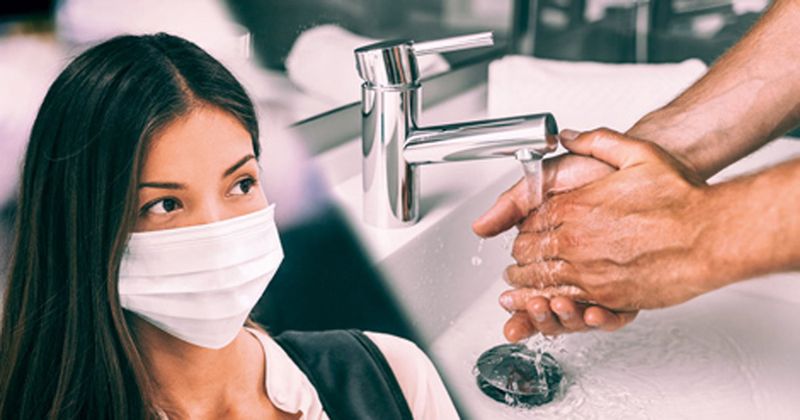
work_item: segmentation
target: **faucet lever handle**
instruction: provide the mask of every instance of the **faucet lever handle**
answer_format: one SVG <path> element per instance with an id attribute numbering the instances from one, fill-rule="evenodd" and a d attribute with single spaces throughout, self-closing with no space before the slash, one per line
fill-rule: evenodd
<path id="1" fill-rule="evenodd" d="M 492 31 L 453 37 L 436 40 L 414 43 L 412 48 L 415 55 L 419 56 L 467 49 L 490 46 L 494 45 L 493 36 Z"/>

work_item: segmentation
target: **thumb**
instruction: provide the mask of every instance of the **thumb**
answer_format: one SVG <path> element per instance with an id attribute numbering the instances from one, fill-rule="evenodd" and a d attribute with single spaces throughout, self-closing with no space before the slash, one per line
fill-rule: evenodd
<path id="1" fill-rule="evenodd" d="M 568 190 L 578 188 L 611 173 L 615 169 L 604 163 L 593 158 L 571 154 L 564 154 L 543 161 L 543 193 Z M 509 229 L 522 221 L 532 209 L 537 207 L 542 203 L 532 201 L 529 186 L 523 177 L 519 182 L 499 196 L 497 200 L 491 208 L 474 222 L 472 226 L 474 232 L 481 237 L 491 237 Z"/>
<path id="2" fill-rule="evenodd" d="M 512 187 L 500 195 L 494 205 L 474 222 L 472 226 L 474 232 L 481 237 L 491 237 L 503 232 L 515 225 L 527 215 L 533 205 L 539 205 L 530 203 L 528 191 L 527 179 L 523 178 Z"/>
<path id="3" fill-rule="evenodd" d="M 655 156 L 654 149 L 650 143 L 634 139 L 612 130 L 605 128 L 599 128 L 588 132 L 578 133 L 572 130 L 563 130 L 560 135 L 561 141 L 565 148 L 574 153 L 593 157 L 618 169 L 622 169 L 649 161 Z"/>

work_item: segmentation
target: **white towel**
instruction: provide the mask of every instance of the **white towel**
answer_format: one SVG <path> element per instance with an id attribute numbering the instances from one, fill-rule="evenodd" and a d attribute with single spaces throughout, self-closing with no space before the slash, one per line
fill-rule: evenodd
<path id="1" fill-rule="evenodd" d="M 540 59 L 524 56 L 508 56 L 489 64 L 488 110 L 491 117 L 499 117 L 552 111 L 560 128 L 585 130 L 603 126 L 624 132 L 647 113 L 666 104 L 704 74 L 707 68 L 700 60 L 692 59 L 676 64 L 611 64 L 588 62 L 568 62 Z"/>
<path id="2" fill-rule="evenodd" d="M 293 83 L 308 94 L 328 102 L 333 106 L 339 106 L 360 100 L 360 87 L 363 82 L 357 74 L 354 53 L 356 48 L 376 42 L 376 40 L 356 35 L 336 25 L 322 25 L 307 30 L 301 34 L 295 42 L 285 62 L 288 76 Z M 449 64 L 440 54 L 422 56 L 418 60 L 421 76 L 425 77 L 449 70 Z"/>

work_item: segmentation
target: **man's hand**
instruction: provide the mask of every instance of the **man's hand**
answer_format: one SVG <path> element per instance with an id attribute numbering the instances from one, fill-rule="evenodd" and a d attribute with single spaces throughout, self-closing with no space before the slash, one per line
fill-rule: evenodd
<path id="1" fill-rule="evenodd" d="M 667 150 L 703 177 L 708 177 L 794 126 L 800 121 L 800 107 L 797 100 L 800 95 L 799 61 L 794 59 L 800 50 L 800 32 L 793 26 L 800 14 L 800 2 L 793 0 L 776 0 L 762 18 L 737 45 L 730 49 L 703 78 L 666 106 L 647 115 L 628 132 L 635 137 L 653 142 Z M 491 236 L 511 227 L 527 215 L 528 211 L 538 205 L 524 202 L 527 189 L 519 184 L 501 197 L 493 209 L 475 223 L 474 229 L 480 236 Z M 772 237 L 780 237 L 782 242 L 794 242 L 798 237 L 786 237 L 794 226 L 785 227 L 787 220 L 758 217 L 750 219 L 738 235 L 763 235 L 761 246 L 768 246 Z M 545 174 L 577 174 L 575 184 L 565 183 L 567 189 L 576 188 L 605 174 L 583 176 L 579 159 L 572 154 L 545 163 Z M 793 248 L 782 247 L 780 253 L 762 267 L 748 271 L 740 268 L 736 276 L 750 275 L 774 268 L 770 264 L 782 267 L 791 262 Z M 535 332 L 536 319 L 532 313 L 529 322 L 523 312 L 517 312 L 510 321 L 505 331 Z M 764 177 L 766 183 L 791 192 L 791 187 L 782 184 L 787 173 L 794 174 L 800 163 L 796 162 L 794 167 L 778 170 Z M 762 258 L 760 254 L 746 253 L 730 251 L 736 260 L 734 265 Z M 742 182 L 729 190 L 750 191 Z M 603 168 L 596 163 L 587 163 L 587 167 Z M 793 196 L 783 202 L 794 205 Z M 591 311 L 587 309 L 583 318 L 588 318 Z M 540 300 L 537 307 L 545 309 Z M 777 232 L 772 226 L 782 226 Z M 772 225 L 765 222 L 772 219 Z"/>
<path id="2" fill-rule="evenodd" d="M 519 341 L 537 332 L 552 335 L 568 332 L 584 331 L 590 328 L 598 328 L 610 331 L 620 328 L 635 317 L 635 312 L 618 314 L 601 307 L 579 304 L 567 297 L 556 296 L 550 299 L 537 290 L 530 289 L 518 295 L 519 303 L 504 302 L 501 296 L 501 304 L 509 310 L 513 307 L 519 308 L 506 324 L 504 331 L 507 339 L 511 341 Z M 611 166 L 593 158 L 572 154 L 568 154 L 543 161 L 543 191 L 548 195 L 577 188 L 612 173 L 615 169 Z M 528 186 L 524 178 L 500 196 L 494 206 L 473 224 L 473 229 L 479 236 L 487 237 L 496 235 L 522 222 L 530 212 L 542 203 L 530 201 Z M 528 298 L 522 299 L 523 293 Z"/>
<path id="3" fill-rule="evenodd" d="M 683 302 L 711 289 L 703 280 L 712 277 L 706 264 L 707 233 L 713 218 L 709 189 L 702 180 L 655 144 L 629 138 L 606 128 L 581 134 L 572 140 L 562 137 L 563 145 L 573 153 L 596 158 L 620 170 L 584 187 L 552 196 L 522 223 L 513 253 L 518 264 L 507 268 L 506 277 L 512 286 L 544 290 L 554 288 L 578 301 L 595 303 L 614 310 L 627 311 L 668 306 Z M 510 311 L 529 310 L 531 290 L 520 289 L 506 293 Z"/>
<path id="4" fill-rule="evenodd" d="M 615 170 L 612 166 L 590 157 L 571 154 L 567 154 L 542 161 L 543 171 L 543 193 L 547 195 L 580 187 L 609 174 Z M 473 223 L 472 227 L 475 233 L 482 237 L 491 237 L 510 229 L 527 217 L 530 212 L 542 203 L 532 201 L 525 178 L 523 178 L 511 188 L 500 195 L 494 205 Z M 566 130 L 565 133 L 575 133 Z"/>
<path id="5" fill-rule="evenodd" d="M 607 331 L 614 331 L 630 323 L 637 315 L 639 311 L 613 311 L 599 306 L 576 302 L 571 297 L 555 295 L 531 288 L 521 288 L 505 292 L 500 297 L 501 305 L 512 313 L 511 318 L 505 323 L 504 334 L 509 341 L 515 342 L 526 338 L 538 332 L 547 335 L 558 335 L 564 333 L 580 332 L 595 328 Z"/>

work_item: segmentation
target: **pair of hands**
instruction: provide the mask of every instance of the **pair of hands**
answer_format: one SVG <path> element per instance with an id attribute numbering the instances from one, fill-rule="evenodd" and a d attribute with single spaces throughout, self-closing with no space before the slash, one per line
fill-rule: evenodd
<path id="1" fill-rule="evenodd" d="M 605 128 L 583 133 L 565 130 L 560 135 L 562 143 L 571 153 L 544 162 L 545 203 L 529 202 L 527 186 L 523 180 L 501 195 L 493 207 L 473 224 L 473 230 L 482 237 L 493 236 L 516 225 L 520 231 L 513 248 L 513 256 L 518 263 L 507 268 L 504 278 L 515 288 L 500 296 L 501 305 L 513 314 L 503 329 L 508 340 L 517 341 L 539 332 L 548 335 L 598 328 L 609 331 L 618 329 L 633 320 L 640 309 L 664 307 L 682 302 L 707 291 L 701 281 L 705 271 L 702 249 L 707 217 L 708 188 L 702 179 L 687 167 L 655 144 L 630 138 Z"/>

